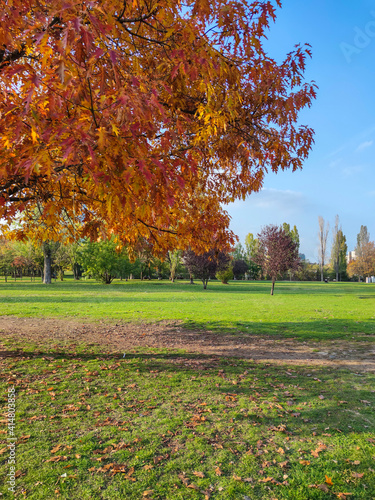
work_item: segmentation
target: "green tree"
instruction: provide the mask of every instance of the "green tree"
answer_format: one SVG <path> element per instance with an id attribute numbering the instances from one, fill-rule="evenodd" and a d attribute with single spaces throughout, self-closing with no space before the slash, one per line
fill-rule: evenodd
<path id="1" fill-rule="evenodd" d="M 167 262 L 169 266 L 170 274 L 170 278 L 173 283 L 175 280 L 176 273 L 178 273 L 179 268 L 182 256 L 182 254 L 181 250 L 175 250 L 171 251 L 168 251 L 167 258 Z"/>
<path id="2" fill-rule="evenodd" d="M 285 234 L 287 234 L 296 245 L 297 246 L 297 250 L 299 253 L 300 244 L 300 240 L 298 231 L 296 226 L 295 224 L 291 230 L 290 225 L 290 224 L 284 222 L 282 225 L 282 229 L 284 230 Z M 287 271 L 289 273 L 290 279 L 291 281 L 294 275 L 294 271 L 291 269 Z"/>
<path id="3" fill-rule="evenodd" d="M 252 233 L 248 233 L 245 239 L 245 257 L 248 262 L 252 261 L 255 256 L 257 252 L 258 246 L 258 241 L 254 236 Z"/>
<path id="4" fill-rule="evenodd" d="M 228 284 L 229 280 L 232 280 L 234 276 L 233 271 L 233 267 L 230 265 L 225 269 L 217 271 L 216 276 L 216 278 L 222 282 L 224 284 Z"/>
<path id="5" fill-rule="evenodd" d="M 339 217 L 337 214 L 335 221 L 333 236 L 333 241 L 331 253 L 331 264 L 336 276 L 336 281 L 341 281 L 343 274 L 346 274 L 347 263 L 346 260 L 347 249 L 346 238 L 343 233 L 342 228 L 339 221 Z"/>
<path id="6" fill-rule="evenodd" d="M 245 238 L 245 259 L 248 264 L 248 275 L 250 279 L 257 279 L 262 273 L 262 269 L 260 265 L 255 262 L 255 257 L 259 249 L 259 241 L 252 233 L 248 233 Z"/>
<path id="7" fill-rule="evenodd" d="M 245 260 L 246 258 L 246 251 L 245 249 L 240 242 L 235 246 L 235 247 L 232 253 L 231 254 L 233 258 L 233 260 Z"/>
<path id="8" fill-rule="evenodd" d="M 101 281 L 106 284 L 110 284 L 113 280 L 123 272 L 124 260 L 128 259 L 126 249 L 119 250 L 113 237 L 112 239 L 97 242 L 85 241 L 79 249 L 78 254 L 79 263 L 81 264 L 87 274 L 93 276 L 96 280 Z"/>

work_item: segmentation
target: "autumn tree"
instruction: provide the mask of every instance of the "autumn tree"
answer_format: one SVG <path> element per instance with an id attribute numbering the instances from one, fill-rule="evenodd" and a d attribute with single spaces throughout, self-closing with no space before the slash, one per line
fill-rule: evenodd
<path id="1" fill-rule="evenodd" d="M 190 274 L 197 278 L 201 279 L 203 284 L 203 288 L 206 289 L 209 278 L 214 278 L 216 273 L 219 271 L 223 271 L 227 269 L 230 262 L 230 258 L 228 254 L 212 249 L 211 250 L 202 254 L 197 254 L 191 250 L 184 251 L 183 258 L 184 264 L 188 269 Z"/>
<path id="2" fill-rule="evenodd" d="M 346 259 L 347 249 L 346 238 L 343 233 L 340 223 L 338 214 L 336 216 L 335 221 L 335 225 L 333 231 L 333 239 L 331 251 L 331 264 L 336 276 L 336 281 L 342 280 L 341 279 L 342 274 L 346 272 L 346 265 L 347 267 Z"/>
<path id="3" fill-rule="evenodd" d="M 298 123 L 299 112 L 310 105 L 315 97 L 315 85 L 304 81 L 306 57 L 310 55 L 309 46 L 298 46 L 279 64 L 266 53 L 264 43 L 279 0 L 244 1 L 190 0 L 182 4 L 173 0 L 138 0 L 130 3 L 120 0 L 14 0 L 2 3 L 0 15 L 0 217 L 10 223 L 17 213 L 22 214 L 22 224 L 16 232 L 16 237 L 30 236 L 43 240 L 60 240 L 62 226 L 68 228 L 71 238 L 119 235 L 123 243 L 134 247 L 141 238 L 152 241 L 154 251 L 164 255 L 169 248 L 190 248 L 200 252 L 209 249 L 213 234 L 217 244 L 233 243 L 233 235 L 229 228 L 229 217 L 222 206 L 262 188 L 265 172 L 300 169 L 313 144 L 313 130 Z M 32 216 L 37 206 L 42 207 L 43 228 Z"/>
<path id="4" fill-rule="evenodd" d="M 348 273 L 350 277 L 356 276 L 358 279 L 358 281 L 369 276 L 375 275 L 375 243 L 371 241 L 362 241 L 361 246 L 361 250 L 357 256 L 357 249 L 356 252 L 356 258 L 348 266 Z"/>
<path id="5" fill-rule="evenodd" d="M 289 270 L 298 270 L 300 262 L 298 251 L 298 245 L 284 229 L 275 225 L 269 225 L 264 227 L 258 235 L 259 246 L 254 259 L 270 277 L 272 282 L 271 291 L 271 295 L 273 295 L 275 283 L 278 277 Z"/>
<path id="6" fill-rule="evenodd" d="M 329 223 L 326 224 L 323 217 L 319 215 L 318 219 L 319 227 L 318 237 L 319 239 L 318 256 L 318 260 L 320 268 L 321 280 L 322 282 L 324 279 L 324 267 L 326 259 L 327 246 L 327 242 L 329 231 Z"/>
<path id="7" fill-rule="evenodd" d="M 370 235 L 368 231 L 367 226 L 361 225 L 360 231 L 357 236 L 357 244 L 355 250 L 355 259 L 356 263 L 355 266 L 359 280 L 364 277 L 369 275 L 369 269 L 371 269 L 371 245 L 369 245 L 370 241 Z"/>

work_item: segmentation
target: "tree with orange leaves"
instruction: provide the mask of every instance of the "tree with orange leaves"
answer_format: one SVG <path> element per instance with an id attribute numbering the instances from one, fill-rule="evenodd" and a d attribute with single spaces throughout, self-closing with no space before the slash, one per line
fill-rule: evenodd
<path id="1" fill-rule="evenodd" d="M 162 253 L 171 248 L 190 248 L 201 253 L 209 249 L 213 238 L 223 248 L 233 243 L 234 236 L 229 229 L 229 217 L 222 206 L 262 188 L 265 172 L 301 168 L 313 142 L 313 130 L 297 124 L 299 111 L 310 105 L 315 97 L 315 84 L 304 83 L 303 74 L 310 48 L 297 46 L 280 65 L 265 53 L 263 42 L 279 1 L 215 0 L 189 0 L 184 4 L 169 0 L 13 0 L 4 3 L 0 13 L 0 216 L 10 224 L 17 214 L 22 218 L 15 235 L 54 239 L 61 238 L 61 227 L 69 228 L 72 239 L 88 235 L 92 238 L 115 234 L 121 243 L 134 247 L 140 239 L 150 240 L 156 252 Z"/>

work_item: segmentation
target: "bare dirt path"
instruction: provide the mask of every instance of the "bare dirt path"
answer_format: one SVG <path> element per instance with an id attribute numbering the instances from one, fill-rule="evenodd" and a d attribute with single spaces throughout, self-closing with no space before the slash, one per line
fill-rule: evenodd
<path id="1" fill-rule="evenodd" d="M 123 323 L 117 324 L 102 322 L 97 323 L 68 319 L 46 318 L 22 318 L 6 316 L 0 316 L 0 341 L 11 338 L 17 340 L 23 339 L 41 343 L 52 342 L 57 346 L 67 349 L 73 344 L 84 342 L 88 344 L 98 344 L 106 347 L 106 351 L 115 352 L 131 352 L 134 348 L 141 347 L 183 349 L 190 353 L 241 358 L 278 364 L 301 365 L 311 366 L 316 365 L 346 368 L 359 372 L 375 372 L 375 345 L 364 342 L 331 341 L 321 342 L 302 342 L 291 339 L 278 338 L 274 336 L 253 336 L 248 334 L 218 333 L 210 331 L 199 331 L 183 329 L 178 323 L 136 324 Z M 6 349 L 0 355 L 6 357 Z"/>

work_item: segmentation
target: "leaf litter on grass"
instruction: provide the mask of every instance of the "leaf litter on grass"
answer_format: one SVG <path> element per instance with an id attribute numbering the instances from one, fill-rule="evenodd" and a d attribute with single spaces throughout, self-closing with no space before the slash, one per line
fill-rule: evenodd
<path id="1" fill-rule="evenodd" d="M 277 498 L 318 498 L 328 492 L 339 497 L 371 498 L 375 491 L 374 476 L 369 472 L 375 453 L 374 427 L 364 422 L 372 419 L 374 375 L 366 374 L 353 392 L 356 375 L 345 371 L 332 371 L 316 368 L 277 367 L 232 359 L 216 359 L 173 351 L 141 349 L 127 359 L 120 359 L 120 354 L 104 353 L 97 347 L 81 346 L 76 353 L 49 352 L 38 357 L 20 356 L 15 364 L 10 356 L 2 360 L 1 384 L 5 388 L 16 381 L 19 432 L 24 438 L 18 444 L 18 465 L 28 498 L 48 499 L 58 480 L 59 498 L 130 498 L 161 498 L 206 498 L 231 499 L 244 497 L 268 499 Z M 360 413 L 362 419 L 355 420 L 346 412 L 348 408 Z M 1 435 L 0 448 L 6 444 L 6 435 Z M 324 383 L 324 399 L 319 398 Z"/>

